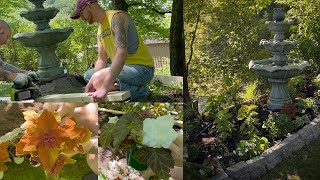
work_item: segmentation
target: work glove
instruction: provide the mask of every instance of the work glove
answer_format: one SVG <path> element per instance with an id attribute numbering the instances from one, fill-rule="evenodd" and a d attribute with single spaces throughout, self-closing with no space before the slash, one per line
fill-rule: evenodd
<path id="1" fill-rule="evenodd" d="M 32 71 L 28 71 L 26 74 L 30 77 L 31 77 L 33 81 L 38 81 L 39 80 L 39 76 L 36 72 Z"/>
<path id="2" fill-rule="evenodd" d="M 14 85 L 18 88 L 28 87 L 28 86 L 32 84 L 32 80 L 31 77 L 28 76 L 28 75 L 21 73 L 16 73 L 16 77 L 13 80 Z"/>

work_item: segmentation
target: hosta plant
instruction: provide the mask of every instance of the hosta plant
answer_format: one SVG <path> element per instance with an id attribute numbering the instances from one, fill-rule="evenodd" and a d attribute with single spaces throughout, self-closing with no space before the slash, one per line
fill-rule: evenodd
<path id="1" fill-rule="evenodd" d="M 235 153 L 241 157 L 239 158 L 246 160 L 261 154 L 264 151 L 268 148 L 269 144 L 268 139 L 265 137 L 260 137 L 255 135 L 248 140 L 241 140 L 240 143 L 237 144 L 237 147 Z"/>
<path id="2" fill-rule="evenodd" d="M 126 159 L 134 159 L 135 163 L 128 161 L 128 165 L 132 166 L 135 165 L 137 170 L 145 165 L 151 168 L 158 178 L 163 179 L 168 179 L 170 168 L 174 168 L 174 161 L 171 155 L 171 151 L 168 149 L 172 142 L 177 138 L 177 134 L 173 128 L 174 122 L 173 116 L 167 115 L 154 118 L 145 118 L 145 114 L 140 114 L 133 112 L 128 112 L 120 117 L 116 122 L 106 123 L 102 126 L 99 141 L 100 139 L 100 144 L 103 149 L 109 149 L 116 153 L 122 151 L 127 152 L 128 157 Z M 110 171 L 110 168 L 104 169 L 107 167 L 99 167 L 100 174 L 99 178 L 108 177 L 100 171 Z"/>

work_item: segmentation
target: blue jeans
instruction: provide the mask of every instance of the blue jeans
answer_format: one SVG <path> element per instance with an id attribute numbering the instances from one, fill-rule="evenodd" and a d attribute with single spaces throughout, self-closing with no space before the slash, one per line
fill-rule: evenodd
<path id="1" fill-rule="evenodd" d="M 119 86 L 121 92 L 122 91 L 130 91 L 131 95 L 130 100 L 133 101 L 142 101 L 150 94 L 150 90 L 148 86 L 146 84 L 150 83 L 150 82 L 154 75 L 154 68 L 141 65 L 124 65 L 123 69 L 122 70 L 116 80 Z M 89 69 L 91 70 L 86 71 L 84 75 L 84 79 L 88 82 L 91 78 L 94 72 L 94 69 Z"/>

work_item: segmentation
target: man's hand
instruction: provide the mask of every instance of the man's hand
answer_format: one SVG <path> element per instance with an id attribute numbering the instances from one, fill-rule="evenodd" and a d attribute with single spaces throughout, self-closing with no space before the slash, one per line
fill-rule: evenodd
<path id="1" fill-rule="evenodd" d="M 28 75 L 21 73 L 16 73 L 16 77 L 13 79 L 13 83 L 19 88 L 22 88 L 28 86 L 30 83 L 31 85 L 32 80 L 31 77 L 28 76 Z"/>
<path id="2" fill-rule="evenodd" d="M 104 101 L 108 91 L 107 90 L 106 88 L 100 88 L 100 89 L 94 92 L 90 93 L 89 92 L 89 96 L 92 96 L 94 100 L 94 102 L 102 102 Z"/>
<path id="3" fill-rule="evenodd" d="M 179 166 L 182 167 L 183 165 L 183 133 L 182 129 L 178 132 L 179 134 L 175 141 L 173 141 L 169 148 L 171 151 L 171 155 L 173 158 L 175 162 L 175 166 Z"/>
<path id="4" fill-rule="evenodd" d="M 39 80 L 39 76 L 36 72 L 32 71 L 28 71 L 26 74 L 30 77 L 31 77 L 33 81 L 38 81 Z"/>
<path id="5" fill-rule="evenodd" d="M 85 88 L 85 92 L 87 93 L 91 92 L 95 92 L 95 89 L 92 82 L 92 78 L 91 78 Z"/>

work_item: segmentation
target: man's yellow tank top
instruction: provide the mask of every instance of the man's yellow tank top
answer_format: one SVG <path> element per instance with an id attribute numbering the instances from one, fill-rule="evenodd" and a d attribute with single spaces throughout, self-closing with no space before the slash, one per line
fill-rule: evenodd
<path id="1" fill-rule="evenodd" d="M 114 34 L 112 33 L 111 26 L 111 22 L 113 15 L 117 13 L 122 12 L 127 13 L 123 11 L 110 10 L 112 11 L 106 11 L 106 17 L 103 22 L 99 27 L 97 32 L 98 38 L 100 41 L 104 49 L 111 60 L 112 61 L 115 54 L 116 53 L 115 48 Z M 138 32 L 138 47 L 135 53 L 133 54 L 128 54 L 126 59 L 125 64 L 130 64 L 143 65 L 151 67 L 154 67 L 154 65 L 152 57 L 149 52 L 141 37 Z"/>

